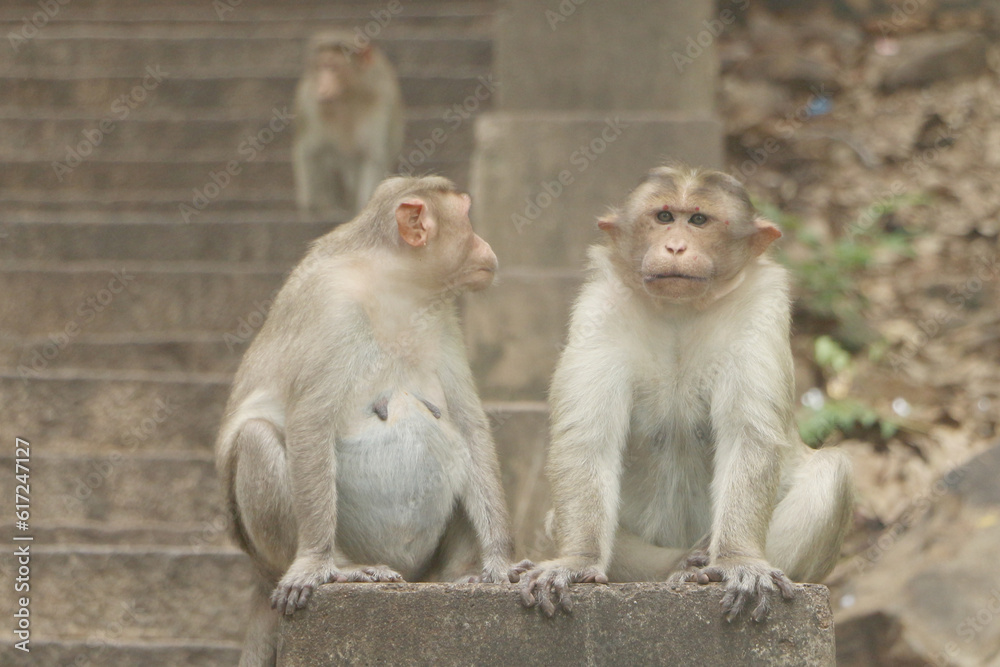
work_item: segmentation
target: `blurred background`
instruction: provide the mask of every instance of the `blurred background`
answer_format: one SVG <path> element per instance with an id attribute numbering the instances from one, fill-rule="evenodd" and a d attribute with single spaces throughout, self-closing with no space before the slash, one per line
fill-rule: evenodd
<path id="1" fill-rule="evenodd" d="M 0 5 L 0 397 L 5 467 L 13 471 L 15 435 L 31 442 L 32 654 L 24 657 L 3 637 L 2 664 L 235 665 L 245 618 L 249 562 L 230 542 L 210 452 L 232 375 L 284 277 L 313 239 L 344 219 L 300 215 L 295 209 L 289 117 L 309 35 L 336 27 L 377 43 L 398 71 L 407 122 L 398 170 L 448 175 L 474 196 L 473 223 L 501 258 L 500 284 L 462 302 L 468 348 L 500 449 L 520 556 L 542 557 L 552 549 L 540 526 L 549 500 L 541 473 L 547 439 L 546 392 L 597 215 L 624 196 L 647 169 L 669 157 L 726 169 L 746 182 L 759 208 L 786 231 L 776 254 L 794 273 L 796 298 L 793 342 L 802 436 L 813 446 L 840 446 L 854 460 L 859 497 L 855 525 L 830 584 L 837 627 L 838 663 L 846 665 L 1000 665 L 1000 456 L 995 429 L 1000 409 L 1000 334 L 997 170 L 1000 165 L 1000 3 L 953 0 L 698 0 L 686 3 L 464 0 L 162 0 L 43 0 Z M 7 587 L 0 608 L 13 615 L 17 598 Z M 14 498 L 13 474 L 0 478 L 4 498 Z M 0 560 L 5 582 L 17 575 L 14 561 Z M 5 535 L 25 533 L 5 518 Z"/>

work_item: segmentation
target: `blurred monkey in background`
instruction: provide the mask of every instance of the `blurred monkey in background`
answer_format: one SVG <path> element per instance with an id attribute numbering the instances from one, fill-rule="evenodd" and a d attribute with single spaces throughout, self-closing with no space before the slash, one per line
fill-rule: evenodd
<path id="1" fill-rule="evenodd" d="M 384 54 L 371 44 L 358 48 L 351 34 L 343 32 L 323 32 L 314 36 L 309 44 L 304 73 L 297 87 L 293 165 L 298 209 L 315 215 L 326 216 L 339 212 L 352 216 L 365 205 L 379 183 L 390 173 L 402 147 L 404 132 L 403 106 L 396 73 Z"/>

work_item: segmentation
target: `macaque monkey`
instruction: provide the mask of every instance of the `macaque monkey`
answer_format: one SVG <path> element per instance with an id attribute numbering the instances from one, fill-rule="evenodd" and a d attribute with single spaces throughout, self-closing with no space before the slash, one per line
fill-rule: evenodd
<path id="1" fill-rule="evenodd" d="M 366 203 L 381 180 L 391 173 L 402 147 L 404 129 L 403 110 L 398 80 L 392 66 L 381 51 L 370 45 L 358 49 L 349 33 L 328 32 L 316 35 L 309 44 L 305 71 L 296 91 L 294 128 L 293 165 L 299 209 L 321 216 L 344 211 L 353 215 Z"/>
<path id="2" fill-rule="evenodd" d="M 775 225 L 757 215 L 742 184 L 725 173 L 668 166 L 653 169 L 621 206 L 597 222 L 607 241 L 590 249 L 590 275 L 573 310 L 568 339 L 551 384 L 551 443 L 546 469 L 555 506 L 549 520 L 559 557 L 536 566 L 526 560 L 513 568 L 511 578 L 521 577 L 523 600 L 550 615 L 558 608 L 570 609 L 569 583 L 673 580 L 724 584 L 723 612 L 731 622 L 745 608 L 760 622 L 777 596 L 793 597 L 793 581 L 818 582 L 832 570 L 853 511 L 853 482 L 849 461 L 839 450 L 813 450 L 802 444 L 793 421 L 793 365 L 789 339 L 790 304 L 787 272 L 764 254 L 781 233 Z"/>
<path id="3" fill-rule="evenodd" d="M 224 485 L 235 539 L 255 565 L 256 584 L 242 665 L 274 664 L 277 619 L 303 607 L 316 587 L 327 582 L 451 581 L 507 582 L 512 546 L 497 457 L 488 422 L 477 394 L 459 327 L 454 297 L 463 291 L 484 289 L 492 283 L 498 262 L 489 245 L 474 233 L 468 215 L 471 200 L 444 177 L 394 178 L 384 181 L 359 216 L 316 241 L 280 291 L 265 322 L 238 368 L 216 446 L 217 467 Z"/>

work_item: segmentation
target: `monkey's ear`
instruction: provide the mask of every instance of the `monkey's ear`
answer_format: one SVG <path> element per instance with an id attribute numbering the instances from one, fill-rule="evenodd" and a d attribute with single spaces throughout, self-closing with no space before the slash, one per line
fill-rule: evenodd
<path id="1" fill-rule="evenodd" d="M 373 50 L 371 44 L 368 44 L 357 51 L 357 56 L 362 66 L 365 67 L 369 66 L 373 60 Z"/>
<path id="2" fill-rule="evenodd" d="M 618 231 L 618 216 L 616 212 L 612 211 L 598 218 L 597 223 L 598 228 L 603 231 L 613 235 Z"/>
<path id="3" fill-rule="evenodd" d="M 754 221 L 755 231 L 750 240 L 751 250 L 754 256 L 758 256 L 764 253 L 773 242 L 783 235 L 776 225 L 763 218 L 756 218 Z"/>
<path id="4" fill-rule="evenodd" d="M 402 201 L 398 206 L 395 213 L 399 235 L 408 244 L 415 247 L 426 245 L 433 222 L 430 219 L 426 204 L 423 200 L 415 198 Z"/>

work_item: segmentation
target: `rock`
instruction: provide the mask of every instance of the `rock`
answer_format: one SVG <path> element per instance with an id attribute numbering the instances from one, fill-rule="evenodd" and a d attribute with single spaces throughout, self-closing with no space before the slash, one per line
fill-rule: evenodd
<path id="1" fill-rule="evenodd" d="M 816 95 L 834 93 L 841 89 L 836 66 L 830 62 L 825 62 L 816 57 L 804 57 L 792 52 L 755 57 L 742 65 L 741 74 L 748 78 L 755 78 L 778 83 L 797 89 L 806 90 Z"/>
<path id="2" fill-rule="evenodd" d="M 924 34 L 900 39 L 900 54 L 892 59 L 899 62 L 884 74 L 881 83 L 882 92 L 891 92 L 901 88 L 926 86 L 935 82 L 977 75 L 987 70 L 987 41 L 982 35 L 965 32 L 957 32 L 949 34 Z"/>
<path id="3" fill-rule="evenodd" d="M 897 667 L 928 664 L 966 666 L 995 665 L 1000 648 L 1000 571 L 995 565 L 1000 546 L 1000 496 L 996 481 L 1000 476 L 1000 446 L 953 470 L 922 495 L 914 497 L 899 521 L 887 527 L 869 549 L 856 557 L 843 571 L 849 578 L 834 604 L 837 615 L 837 664 L 848 667 L 874 665 Z M 925 517 L 920 516 L 922 508 L 932 507 Z"/>
<path id="4" fill-rule="evenodd" d="M 777 603 L 766 622 L 758 624 L 743 618 L 727 624 L 720 612 L 721 586 L 654 584 L 574 585 L 573 614 L 546 618 L 536 609 L 523 608 L 516 590 L 509 586 L 426 584 L 336 584 L 319 587 L 306 609 L 283 619 L 278 647 L 278 667 L 315 667 L 332 664 L 387 665 L 697 665 L 701 667 L 741 665 L 834 665 L 833 629 L 826 587 L 814 585 L 798 585 L 795 600 Z"/>

